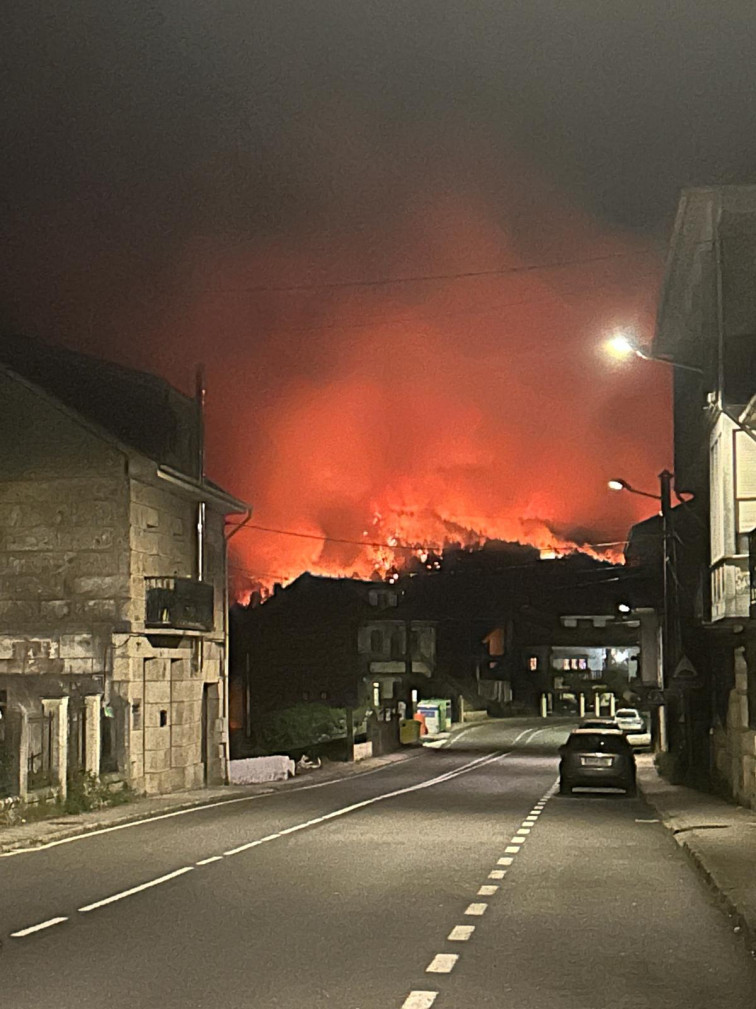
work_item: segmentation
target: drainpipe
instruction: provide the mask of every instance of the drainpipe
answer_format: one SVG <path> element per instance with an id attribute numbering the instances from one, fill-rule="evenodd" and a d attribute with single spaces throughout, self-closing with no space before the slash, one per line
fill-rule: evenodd
<path id="1" fill-rule="evenodd" d="M 223 588 L 224 594 L 223 617 L 223 633 L 224 643 L 223 666 L 223 714 L 226 737 L 225 745 L 224 784 L 230 784 L 230 737 L 229 674 L 229 602 L 228 579 L 228 544 L 231 538 L 248 523 L 252 516 L 252 508 L 247 508 L 246 513 L 241 523 L 237 525 L 225 536 L 224 557 L 224 577 Z"/>

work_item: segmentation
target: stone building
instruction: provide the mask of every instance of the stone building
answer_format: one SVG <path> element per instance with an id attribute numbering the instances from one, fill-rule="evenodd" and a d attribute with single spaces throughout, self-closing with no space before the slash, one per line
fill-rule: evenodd
<path id="1" fill-rule="evenodd" d="M 201 411 L 196 403 L 157 378 L 57 348 L 7 337 L 0 340 L 0 793 L 32 800 L 64 794 L 71 777 L 86 771 L 114 784 L 122 780 L 139 792 L 161 792 L 225 781 L 227 756 L 227 599 L 225 517 L 247 508 L 201 475 Z"/>

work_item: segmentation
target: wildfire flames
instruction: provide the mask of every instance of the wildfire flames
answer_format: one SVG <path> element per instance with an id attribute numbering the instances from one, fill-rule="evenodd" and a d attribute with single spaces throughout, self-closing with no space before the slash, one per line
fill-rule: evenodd
<path id="1" fill-rule="evenodd" d="M 253 506 L 253 527 L 232 539 L 233 574 L 239 593 L 311 572 L 369 577 L 374 571 L 385 574 L 414 555 L 454 542 L 470 544 L 495 537 L 559 551 L 576 547 L 617 555 L 631 523 L 649 514 L 649 500 L 607 492 L 606 480 L 619 475 L 638 487 L 655 487 L 656 474 L 671 462 L 668 377 L 662 368 L 641 361 L 614 367 L 601 353 L 602 340 L 617 326 L 632 327 L 642 339 L 649 335 L 660 267 L 655 251 L 638 237 L 608 230 L 529 177 L 513 184 L 506 211 L 489 199 L 454 193 L 456 178 L 406 200 L 401 213 L 361 234 L 332 235 L 329 245 L 314 231 L 234 245 L 222 238 L 183 243 L 158 313 L 109 313 L 101 336 L 92 337 L 90 301 L 83 297 L 81 321 L 72 313 L 61 333 L 68 343 L 125 362 L 160 373 L 181 388 L 190 389 L 196 362 L 204 362 L 207 379 L 207 473 Z"/>

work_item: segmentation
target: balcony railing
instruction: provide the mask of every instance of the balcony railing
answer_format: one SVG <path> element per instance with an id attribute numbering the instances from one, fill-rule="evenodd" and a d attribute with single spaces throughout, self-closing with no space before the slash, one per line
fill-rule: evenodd
<path id="1" fill-rule="evenodd" d="M 176 577 L 146 577 L 146 602 L 145 623 L 147 627 L 168 629 L 208 631 L 212 630 L 214 625 L 214 593 L 212 585 L 195 579 Z"/>

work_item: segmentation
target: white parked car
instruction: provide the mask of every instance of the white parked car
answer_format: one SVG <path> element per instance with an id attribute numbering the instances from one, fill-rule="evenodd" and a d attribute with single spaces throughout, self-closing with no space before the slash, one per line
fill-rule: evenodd
<path id="1" fill-rule="evenodd" d="M 639 711 L 633 708 L 620 708 L 615 711 L 615 719 L 619 727 L 624 733 L 629 743 L 635 748 L 649 747 L 651 743 L 650 731 L 645 720 Z"/>

